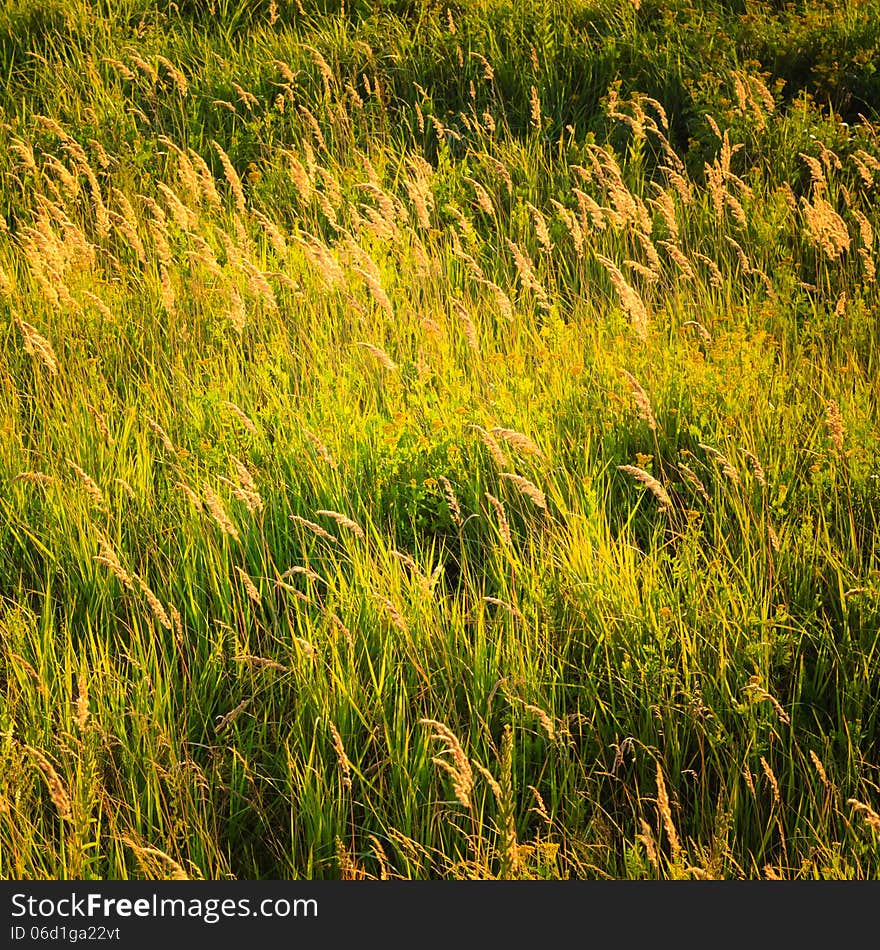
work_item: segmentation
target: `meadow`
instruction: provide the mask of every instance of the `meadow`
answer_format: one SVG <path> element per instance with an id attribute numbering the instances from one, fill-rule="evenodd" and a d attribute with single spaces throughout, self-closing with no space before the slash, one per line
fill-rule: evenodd
<path id="1" fill-rule="evenodd" d="M 880 3 L 689 0 L 345 1 L 5 0 L 0 7 L 0 870 L 2 878 L 390 879 L 394 878 L 857 879 L 880 875 L 880 385 L 877 271 L 880 167 Z"/>

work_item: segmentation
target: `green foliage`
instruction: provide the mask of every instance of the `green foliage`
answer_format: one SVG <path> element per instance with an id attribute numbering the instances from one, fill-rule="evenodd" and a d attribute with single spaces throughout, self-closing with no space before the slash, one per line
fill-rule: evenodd
<path id="1" fill-rule="evenodd" d="M 877 248 L 879 5 L 695 1 L 431 3 L 426 0 L 13 3 L 0 10 L 0 707 L 0 873 L 7 877 L 408 878 L 716 877 L 865 878 L 877 876 L 880 586 L 878 582 Z"/>

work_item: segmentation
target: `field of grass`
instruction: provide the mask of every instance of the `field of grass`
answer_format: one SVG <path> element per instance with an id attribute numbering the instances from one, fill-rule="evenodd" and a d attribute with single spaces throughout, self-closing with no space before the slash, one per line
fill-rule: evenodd
<path id="1" fill-rule="evenodd" d="M 0 12 L 0 870 L 2 878 L 873 878 L 880 875 L 880 300 L 876 280 L 880 171 L 880 3 L 612 0 L 345 1 L 4 0 Z"/>

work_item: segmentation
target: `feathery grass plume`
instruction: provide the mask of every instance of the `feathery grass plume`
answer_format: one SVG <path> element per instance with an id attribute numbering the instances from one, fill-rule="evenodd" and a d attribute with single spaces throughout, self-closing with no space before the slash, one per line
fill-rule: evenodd
<path id="1" fill-rule="evenodd" d="M 262 507 L 262 500 L 260 499 L 259 492 L 256 482 L 252 474 L 240 459 L 233 455 L 229 457 L 235 466 L 239 481 L 242 487 L 257 498 L 260 507 Z"/>
<path id="2" fill-rule="evenodd" d="M 696 259 L 702 262 L 709 271 L 710 276 L 709 281 L 711 286 L 716 289 L 722 289 L 724 285 L 723 276 L 716 263 L 709 257 L 699 252 L 695 252 Z"/>
<path id="3" fill-rule="evenodd" d="M 44 337 L 29 323 L 16 314 L 16 322 L 24 339 L 24 351 L 30 355 L 37 357 L 42 364 L 54 377 L 58 372 L 58 363 L 53 349 L 49 341 Z"/>
<path id="4" fill-rule="evenodd" d="M 533 293 L 540 308 L 546 311 L 551 310 L 551 303 L 546 291 L 535 273 L 534 264 L 526 251 L 510 239 L 506 239 L 506 243 L 512 253 L 516 267 L 523 285 Z"/>
<path id="5" fill-rule="evenodd" d="M 481 598 L 485 602 L 501 608 L 509 613 L 513 617 L 523 623 L 527 621 L 522 613 L 516 606 L 502 599 L 486 595 Z"/>
<path id="6" fill-rule="evenodd" d="M 124 216 L 111 210 L 108 212 L 111 222 L 115 225 L 117 230 L 128 242 L 134 250 L 139 261 L 143 265 L 147 265 L 147 256 L 145 247 L 134 225 Z"/>
<path id="7" fill-rule="evenodd" d="M 404 552 L 395 549 L 391 551 L 391 554 L 403 563 L 413 574 L 423 576 L 422 572 L 417 563 L 413 558 Z"/>
<path id="8" fill-rule="evenodd" d="M 510 298 L 506 292 L 495 283 L 487 279 L 479 280 L 479 282 L 490 289 L 498 309 L 501 314 L 508 322 L 512 322 L 514 314 L 514 309 Z"/>
<path id="9" fill-rule="evenodd" d="M 648 199 L 648 204 L 656 208 L 662 217 L 672 241 L 677 243 L 679 234 L 678 224 L 676 220 L 674 198 L 663 187 L 656 183 L 652 183 L 655 193 L 655 199 Z"/>
<path id="10" fill-rule="evenodd" d="M 358 523 L 349 517 L 337 511 L 324 509 L 320 509 L 315 512 L 316 515 L 330 518 L 342 527 L 350 531 L 362 541 L 366 540 L 366 536 L 364 531 Z"/>
<path id="11" fill-rule="evenodd" d="M 110 220 L 108 210 L 103 197 L 98 179 L 87 158 L 85 153 L 79 145 L 70 140 L 64 143 L 65 150 L 70 154 L 78 168 L 82 171 L 89 183 L 89 187 L 92 207 L 94 211 L 97 231 L 100 237 L 105 238 L 110 234 Z"/>
<path id="12" fill-rule="evenodd" d="M 720 451 L 709 445 L 699 442 L 699 447 L 703 449 L 720 464 L 724 475 L 737 485 L 741 484 L 741 480 L 738 472 L 732 464 Z"/>
<path id="13" fill-rule="evenodd" d="M 281 260 L 286 259 L 288 252 L 287 242 L 284 234 L 280 227 L 266 215 L 257 209 L 253 209 L 252 215 L 262 226 L 277 257 Z"/>
<path id="14" fill-rule="evenodd" d="M 25 170 L 36 175 L 40 173 L 37 165 L 32 147 L 19 139 L 13 138 L 8 146 L 8 151 L 14 154 L 18 155 L 22 166 Z"/>
<path id="15" fill-rule="evenodd" d="M 477 770 L 485 779 L 497 801 L 500 802 L 503 793 L 500 785 L 489 770 L 477 761 L 475 764 Z"/>
<path id="16" fill-rule="evenodd" d="M 464 336 L 469 348 L 476 356 L 480 356 L 479 339 L 476 327 L 467 309 L 459 300 L 453 300 L 452 303 L 462 327 Z"/>
<path id="17" fill-rule="evenodd" d="M 868 218 L 859 210 L 854 209 L 854 215 L 859 225 L 860 243 L 858 251 L 863 260 L 867 283 L 873 283 L 876 278 L 876 265 L 872 256 L 874 237 L 873 228 Z"/>
<path id="18" fill-rule="evenodd" d="M 753 797 L 753 798 L 757 798 L 757 794 L 752 773 L 748 763 L 744 763 L 742 774 L 748 789 Z"/>
<path id="19" fill-rule="evenodd" d="M 333 720 L 328 720 L 328 726 L 331 734 L 334 750 L 336 754 L 343 787 L 349 791 L 352 787 L 352 774 L 351 763 L 348 757 L 340 734 Z"/>
<path id="20" fill-rule="evenodd" d="M 531 791 L 535 801 L 535 806 L 529 810 L 539 816 L 548 827 L 552 824 L 552 820 L 543 797 L 536 787 L 528 784 L 527 788 Z"/>
<path id="21" fill-rule="evenodd" d="M 803 153 L 798 153 L 800 158 L 804 161 L 810 173 L 811 181 L 814 191 L 817 195 L 827 191 L 827 183 L 822 163 L 814 157 Z"/>
<path id="22" fill-rule="evenodd" d="M 0 294 L 11 299 L 16 291 L 15 283 L 8 273 L 0 267 Z M 5 221 L 0 214 L 0 233 L 3 233 Z"/>
<path id="23" fill-rule="evenodd" d="M 842 415 L 838 403 L 832 399 L 826 405 L 826 425 L 829 436 L 839 456 L 843 457 L 844 433 L 844 429 Z"/>
<path id="24" fill-rule="evenodd" d="M 327 448 L 320 440 L 317 436 L 303 427 L 302 431 L 314 448 L 319 458 L 330 467 L 334 469 L 338 469 L 338 464 L 333 457 Z"/>
<path id="25" fill-rule="evenodd" d="M 529 704 L 525 704 L 525 709 L 535 715 L 551 742 L 555 742 L 556 738 L 556 726 L 552 717 L 542 708 L 536 705 Z"/>
<path id="26" fill-rule="evenodd" d="M 585 241 L 583 231 L 575 214 L 555 199 L 550 199 L 551 203 L 562 220 L 572 240 L 575 252 L 579 258 L 583 254 Z"/>
<path id="27" fill-rule="evenodd" d="M 45 683 L 33 665 L 23 657 L 12 651 L 7 651 L 8 658 L 13 661 L 25 671 L 34 681 L 38 692 L 44 697 L 48 697 L 48 690 Z"/>
<path id="28" fill-rule="evenodd" d="M 434 208 L 434 200 L 430 183 L 433 170 L 428 162 L 413 156 L 407 161 L 414 177 L 404 179 L 404 186 L 414 207 L 419 225 L 426 230 L 431 230 L 431 213 Z"/>
<path id="29" fill-rule="evenodd" d="M 686 256 L 674 242 L 663 240 L 657 241 L 666 251 L 669 256 L 679 268 L 681 278 L 696 281 L 696 276 Z"/>
<path id="30" fill-rule="evenodd" d="M 545 458 L 544 454 L 535 442 L 527 436 L 517 431 L 507 428 L 496 426 L 490 430 L 492 434 L 503 440 L 517 450 L 523 453 L 536 456 L 540 458 Z"/>
<path id="31" fill-rule="evenodd" d="M 682 322 L 682 327 L 693 326 L 700 338 L 706 345 L 710 345 L 714 341 L 708 330 L 700 323 L 694 320 Z"/>
<path id="32" fill-rule="evenodd" d="M 253 435 L 257 435 L 258 431 L 254 423 L 241 407 L 230 401 L 222 401 L 221 405 L 230 410 L 241 423 L 247 431 Z"/>
<path id="33" fill-rule="evenodd" d="M 607 229 L 609 222 L 609 211 L 602 207 L 588 194 L 577 188 L 573 188 L 573 192 L 578 202 L 581 228 L 584 235 L 588 236 L 592 230 L 601 232 Z"/>
<path id="34" fill-rule="evenodd" d="M 203 511 L 205 506 L 201 497 L 187 483 L 180 481 L 175 482 L 175 487 L 181 490 L 187 497 L 191 503 L 199 512 Z"/>
<path id="35" fill-rule="evenodd" d="M 751 694 L 758 700 L 769 702 L 773 707 L 781 722 L 788 726 L 791 726 L 791 719 L 777 699 L 760 685 L 760 680 L 758 676 L 753 676 L 750 681 L 743 689 L 746 692 Z"/>
<path id="36" fill-rule="evenodd" d="M 765 757 L 761 755 L 760 762 L 763 770 L 772 789 L 774 800 L 777 806 L 781 805 L 781 800 L 779 786 L 777 778 L 773 770 Z"/>
<path id="37" fill-rule="evenodd" d="M 157 436 L 166 452 L 170 455 L 175 456 L 176 452 L 174 445 L 165 429 L 156 421 L 148 416 L 147 422 L 150 427 Z"/>
<path id="38" fill-rule="evenodd" d="M 655 279 L 660 275 L 661 265 L 660 257 L 654 244 L 649 235 L 641 232 L 637 231 L 635 235 L 644 252 L 649 265 L 648 270 L 651 276 L 651 279 Z"/>
<path id="39" fill-rule="evenodd" d="M 115 551 L 106 536 L 98 531 L 98 537 L 100 554 L 95 556 L 94 560 L 108 567 L 119 582 L 125 588 L 133 591 L 133 584 L 131 575 L 122 565 Z"/>
<path id="40" fill-rule="evenodd" d="M 540 245 L 548 254 L 552 253 L 553 246 L 546 219 L 539 209 L 529 202 L 526 202 L 526 206 L 529 210 L 532 218 L 536 236 Z"/>
<path id="41" fill-rule="evenodd" d="M 477 432 L 481 440 L 486 447 L 500 471 L 508 469 L 508 461 L 496 439 L 491 434 L 481 427 L 472 423 L 469 427 Z"/>
<path id="42" fill-rule="evenodd" d="M 238 263 L 240 268 L 247 278 L 248 288 L 253 297 L 260 299 L 270 312 L 275 312 L 278 308 L 278 303 L 274 292 L 268 281 L 265 273 L 244 257 L 241 257 Z"/>
<path id="43" fill-rule="evenodd" d="M 299 105 L 298 110 L 305 121 L 312 135 L 315 147 L 319 152 L 326 152 L 328 151 L 325 139 L 319 123 L 313 113 L 305 105 Z"/>
<path id="44" fill-rule="evenodd" d="M 450 481 L 446 477 L 441 475 L 437 479 L 443 488 L 447 506 L 454 524 L 460 529 L 463 524 L 462 513 L 458 502 Z"/>
<path id="45" fill-rule="evenodd" d="M 246 215 L 246 203 L 242 183 L 229 157 L 217 141 L 212 141 L 211 144 L 219 157 L 224 173 L 226 179 L 234 198 L 237 213 L 243 217 Z"/>
<path id="46" fill-rule="evenodd" d="M 739 261 L 743 275 L 747 275 L 751 273 L 753 269 L 751 264 L 741 245 L 735 239 L 729 235 L 725 235 L 725 241 L 733 247 Z"/>
<path id="47" fill-rule="evenodd" d="M 711 504 L 711 500 L 705 487 L 697 475 L 686 464 L 679 462 L 677 466 L 684 476 L 686 481 L 697 491 L 700 496 L 707 504 Z"/>
<path id="48" fill-rule="evenodd" d="M 187 881 L 192 879 L 191 875 L 175 860 L 165 852 L 158 848 L 145 846 L 137 843 L 127 836 L 120 836 L 119 840 L 133 851 L 143 872 L 149 876 L 156 872 L 156 866 L 148 861 L 149 858 L 156 859 L 167 875 L 169 880 Z"/>
<path id="49" fill-rule="evenodd" d="M 511 531 L 504 507 L 501 501 L 489 492 L 485 492 L 485 496 L 492 506 L 495 512 L 498 523 L 498 529 L 502 539 L 506 545 L 510 546 L 512 543 L 512 538 Z"/>
<path id="50" fill-rule="evenodd" d="M 145 60 L 140 56 L 135 48 L 128 46 L 124 48 L 130 60 L 142 73 L 150 82 L 154 84 L 158 82 L 159 76 L 158 71 L 152 64 Z"/>
<path id="51" fill-rule="evenodd" d="M 236 565 L 235 570 L 239 576 L 246 593 L 250 600 L 257 604 L 261 604 L 261 597 L 259 591 L 250 575 L 243 569 Z"/>
<path id="52" fill-rule="evenodd" d="M 201 197 L 209 206 L 218 211 L 222 208 L 222 202 L 216 187 L 216 182 L 208 164 L 200 154 L 190 148 L 187 153 L 196 174 Z"/>
<path id="53" fill-rule="evenodd" d="M 109 322 L 115 322 L 114 315 L 101 298 L 87 291 L 83 291 L 83 297 L 93 304 L 95 308 Z"/>
<path id="54" fill-rule="evenodd" d="M 169 611 L 174 628 L 174 633 L 178 646 L 182 649 L 184 641 L 184 630 L 182 617 L 180 612 L 174 604 L 169 604 Z"/>
<path id="55" fill-rule="evenodd" d="M 657 425 L 649 397 L 644 389 L 631 373 L 622 368 L 618 371 L 626 378 L 631 387 L 633 399 L 638 410 L 639 418 L 646 422 L 651 430 L 657 432 Z"/>
<path id="56" fill-rule="evenodd" d="M 218 476 L 218 479 L 229 487 L 234 497 L 245 505 L 249 513 L 253 513 L 258 511 L 262 511 L 264 507 L 263 501 L 258 491 L 248 489 L 245 485 L 241 483 L 241 479 L 237 482 L 224 476 Z"/>
<path id="57" fill-rule="evenodd" d="M 209 486 L 205 485 L 203 491 L 206 506 L 210 515 L 223 533 L 228 535 L 238 542 L 240 540 L 240 536 L 235 526 L 229 517 L 221 500 Z"/>
<path id="58" fill-rule="evenodd" d="M 471 808 L 471 796 L 474 784 L 473 770 L 458 738 L 450 728 L 441 722 L 431 719 L 425 718 L 419 720 L 419 724 L 433 729 L 432 738 L 442 743 L 445 747 L 445 753 L 449 755 L 451 761 L 438 756 L 432 757 L 432 761 L 435 765 L 448 773 L 452 779 L 455 798 L 466 808 Z"/>
<path id="59" fill-rule="evenodd" d="M 234 722 L 251 703 L 251 699 L 247 698 L 241 702 L 226 714 L 219 718 L 214 728 L 214 734 L 218 735 L 224 731 L 230 724 Z"/>
<path id="60" fill-rule="evenodd" d="M 248 112 L 252 112 L 255 106 L 259 106 L 259 99 L 252 93 L 247 90 L 234 81 L 231 81 L 231 85 L 237 96 L 240 102 L 244 105 Z"/>
<path id="61" fill-rule="evenodd" d="M 62 820 L 69 821 L 73 819 L 72 803 L 64 784 L 53 765 L 41 751 L 27 744 L 21 744 L 32 758 L 42 774 L 51 800 Z"/>
<path id="62" fill-rule="evenodd" d="M 279 590 L 283 590 L 291 594 L 297 599 L 306 604 L 311 604 L 312 602 L 311 598 L 305 593 L 290 584 L 279 578 L 274 581 L 274 587 Z"/>
<path id="63" fill-rule="evenodd" d="M 370 353 L 385 370 L 392 372 L 398 369 L 398 365 L 391 358 L 386 352 L 379 347 L 369 343 L 358 341 L 356 345 L 362 347 Z"/>
<path id="64" fill-rule="evenodd" d="M 516 879 L 521 863 L 520 845 L 517 838 L 513 770 L 514 741 L 512 728 L 508 722 L 503 728 L 499 760 L 499 771 L 500 779 L 498 783 L 500 794 L 496 794 L 498 813 L 498 823 L 502 835 L 501 857 L 499 876 L 503 879 Z M 494 786 L 490 786 L 495 794 Z"/>
<path id="65" fill-rule="evenodd" d="M 78 465 L 68 458 L 68 465 L 73 469 L 85 491 L 92 501 L 95 506 L 103 510 L 107 510 L 105 499 L 97 483 Z"/>
<path id="66" fill-rule="evenodd" d="M 387 613 L 394 627 L 400 632 L 405 635 L 409 635 L 409 628 L 403 615 L 391 600 L 375 592 L 374 597 Z"/>
<path id="67" fill-rule="evenodd" d="M 304 205 L 308 204 L 312 198 L 314 187 L 312 179 L 306 167 L 300 162 L 298 157 L 292 152 L 288 151 L 284 151 L 288 169 L 295 186 L 301 202 Z"/>
<path id="68" fill-rule="evenodd" d="M 677 831 L 675 827 L 670 807 L 670 803 L 661 766 L 658 761 L 656 767 L 657 807 L 669 840 L 673 863 L 678 863 L 682 853 L 682 848 Z"/>
<path id="69" fill-rule="evenodd" d="M 145 598 L 156 620 L 165 628 L 171 632 L 173 629 L 173 625 L 164 607 L 151 589 L 143 579 L 136 575 L 134 576 L 138 583 Z"/>
<path id="70" fill-rule="evenodd" d="M 160 277 L 160 296 L 163 307 L 170 316 L 174 316 L 177 312 L 176 303 L 176 296 L 168 268 L 161 264 L 159 269 Z"/>
<path id="71" fill-rule="evenodd" d="M 513 190 L 513 184 L 512 177 L 508 168 L 503 162 L 491 155 L 487 154 L 482 157 L 490 166 L 496 175 L 505 186 L 508 196 L 512 196 Z"/>
<path id="72" fill-rule="evenodd" d="M 658 511 L 667 513 L 672 510 L 672 502 L 670 497 L 660 482 L 649 473 L 643 469 L 630 465 L 617 465 L 618 470 L 630 475 L 649 489 L 654 496 L 658 503 Z"/>
<path id="73" fill-rule="evenodd" d="M 380 308 L 385 311 L 389 317 L 394 318 L 394 308 L 392 303 L 376 274 L 367 269 L 363 269 L 354 265 L 351 270 L 362 278 L 370 292 L 371 295 Z M 390 239 L 394 234 L 390 234 L 386 236 Z"/>
<path id="74" fill-rule="evenodd" d="M 478 207 L 488 216 L 494 216 L 495 210 L 490 194 L 477 180 L 469 177 L 464 177 L 464 180 L 470 184 L 474 190 L 475 195 Z"/>
<path id="75" fill-rule="evenodd" d="M 847 802 L 855 812 L 862 815 L 866 824 L 875 832 L 880 832 L 880 815 L 872 807 L 853 798 L 848 798 Z"/>
<path id="76" fill-rule="evenodd" d="M 312 581 L 320 581 L 326 585 L 326 581 L 316 572 L 310 568 L 300 565 L 294 565 L 283 572 L 281 576 L 285 578 L 297 575 L 303 576 Z"/>
<path id="77" fill-rule="evenodd" d="M 350 650 L 354 645 L 354 638 L 349 628 L 342 621 L 336 613 L 330 613 L 330 622 L 334 635 L 342 634 Z"/>
<path id="78" fill-rule="evenodd" d="M 90 715 L 88 678 L 81 670 L 77 675 L 76 723 L 81 732 L 85 729 Z"/>
<path id="79" fill-rule="evenodd" d="M 644 818 L 640 818 L 641 833 L 636 836 L 637 840 L 641 842 L 645 848 L 647 858 L 655 870 L 659 870 L 660 864 L 652 830 L 649 824 Z"/>
<path id="80" fill-rule="evenodd" d="M 23 481 L 43 485 L 49 485 L 54 483 L 55 479 L 51 476 L 41 472 L 22 471 L 15 475 L 12 481 Z"/>
<path id="81" fill-rule="evenodd" d="M 124 479 L 118 477 L 114 479 L 114 483 L 120 487 L 131 502 L 137 502 L 137 495 L 131 484 Z"/>
<path id="82" fill-rule="evenodd" d="M 808 235 L 812 243 L 831 260 L 837 259 L 850 248 L 851 241 L 849 233 L 844 221 L 827 200 L 818 196 L 811 202 L 805 197 L 800 200 L 807 226 Z"/>
<path id="83" fill-rule="evenodd" d="M 174 222 L 182 232 L 187 233 L 195 227 L 196 219 L 195 213 L 187 207 L 170 187 L 162 182 L 157 182 L 157 188 L 163 197 Z"/>
<path id="84" fill-rule="evenodd" d="M 263 657 L 246 654 L 239 654 L 232 657 L 234 662 L 246 664 L 257 669 L 269 669 L 285 673 L 290 671 L 289 667 L 270 659 Z"/>
<path id="85" fill-rule="evenodd" d="M 827 773 L 821 760 L 815 751 L 811 749 L 809 753 L 811 760 L 822 783 L 827 793 L 831 791 L 831 784 L 827 776 Z"/>
<path id="86" fill-rule="evenodd" d="M 291 520 L 303 526 L 318 537 L 337 544 L 338 539 L 327 531 L 320 525 L 314 522 L 310 521 L 299 515 L 294 514 L 289 516 Z"/>
<path id="87" fill-rule="evenodd" d="M 647 341 L 648 314 L 645 305 L 637 291 L 626 280 L 621 272 L 611 260 L 601 255 L 597 255 L 597 259 L 607 271 L 618 294 L 622 308 L 628 317 L 636 334 L 643 343 Z"/>
<path id="88" fill-rule="evenodd" d="M 500 474 L 500 477 L 512 483 L 522 495 L 528 498 L 535 506 L 544 511 L 548 510 L 545 494 L 533 483 L 525 477 L 512 473 L 505 472 Z"/>
<path id="89" fill-rule="evenodd" d="M 741 450 L 751 468 L 752 474 L 756 481 L 762 486 L 766 486 L 766 475 L 762 466 L 756 455 L 743 447 Z"/>
<path id="90" fill-rule="evenodd" d="M 246 313 L 244 301 L 238 290 L 234 285 L 230 285 L 229 290 L 230 303 L 226 314 L 234 330 L 240 335 L 243 333 L 246 322 Z"/>

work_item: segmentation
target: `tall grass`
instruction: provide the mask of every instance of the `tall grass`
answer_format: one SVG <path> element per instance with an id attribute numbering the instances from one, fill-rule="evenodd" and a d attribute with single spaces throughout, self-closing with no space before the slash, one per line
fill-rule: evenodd
<path id="1" fill-rule="evenodd" d="M 876 234 L 880 154 L 870 53 L 877 46 L 877 4 L 790 6 L 780 13 L 734 4 L 362 4 L 33 4 L 22 0 L 0 12 L 0 175 L 0 676 L 0 873 L 7 877 L 404 878 L 861 878 L 880 872 L 878 475 Z M 855 49 L 847 70 L 833 58 L 838 38 Z"/>

